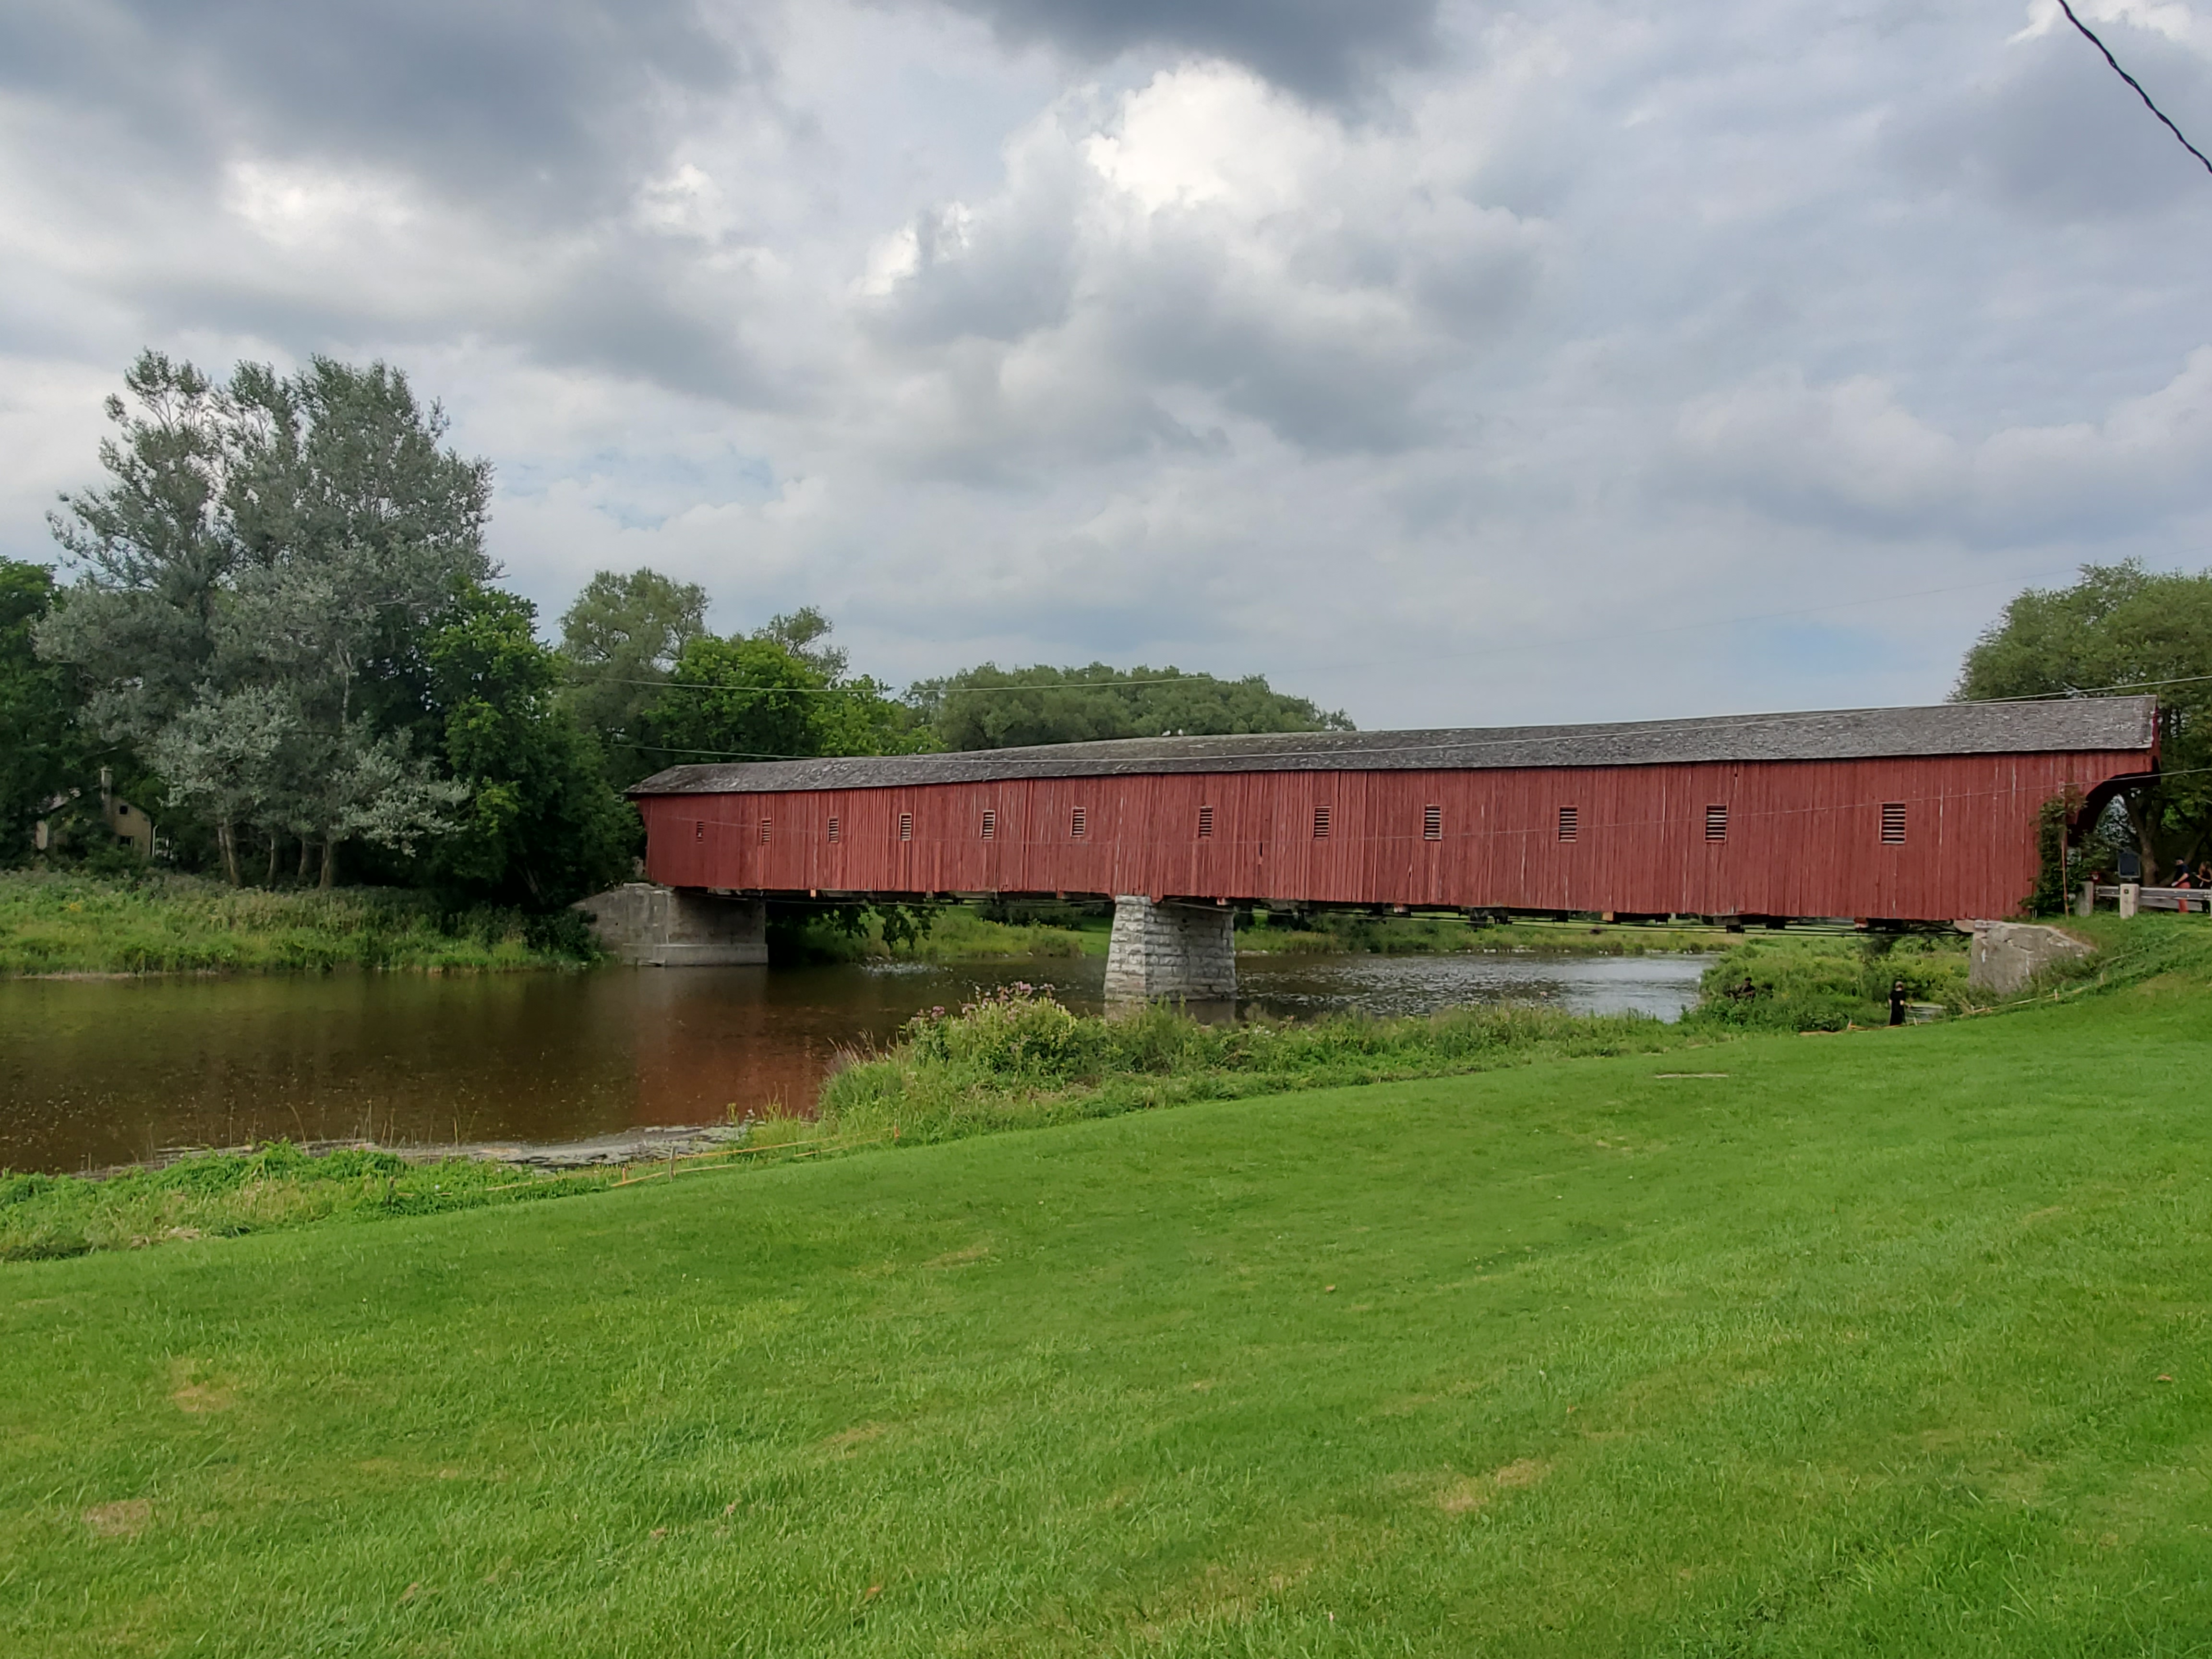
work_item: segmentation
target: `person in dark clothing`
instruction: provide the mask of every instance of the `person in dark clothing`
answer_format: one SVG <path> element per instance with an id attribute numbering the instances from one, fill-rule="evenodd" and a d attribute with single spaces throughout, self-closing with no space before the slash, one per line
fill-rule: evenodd
<path id="1" fill-rule="evenodd" d="M 1907 993 L 1905 982 L 1900 979 L 1893 981 L 1890 992 L 1888 1002 L 1888 1024 L 1892 1028 L 1905 1024 Z"/>

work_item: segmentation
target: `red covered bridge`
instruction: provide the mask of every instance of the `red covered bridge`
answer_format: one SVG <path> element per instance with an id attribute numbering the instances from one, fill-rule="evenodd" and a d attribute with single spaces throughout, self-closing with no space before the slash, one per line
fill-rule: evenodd
<path id="1" fill-rule="evenodd" d="M 636 787 L 654 883 L 752 898 L 921 898 L 954 895 L 1094 895 L 1190 908 L 1253 902 L 1658 916 L 1945 921 L 2010 915 L 2037 878 L 2039 809 L 2070 787 L 2097 805 L 2156 765 L 2155 700 L 2108 698 L 1821 712 L 1577 726 L 1154 738 L 930 756 L 813 759 L 673 768 Z M 1188 914 L 1167 930 L 1209 932 Z M 1162 934 L 1163 962 L 1183 948 Z"/>

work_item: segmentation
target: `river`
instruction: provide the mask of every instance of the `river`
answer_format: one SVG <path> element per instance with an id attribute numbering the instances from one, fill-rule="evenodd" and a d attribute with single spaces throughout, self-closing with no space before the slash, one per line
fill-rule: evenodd
<path id="1" fill-rule="evenodd" d="M 189 1146 L 229 1146 L 285 1135 L 302 1141 L 368 1138 L 398 1146 L 490 1140 L 570 1141 L 644 1126 L 707 1123 L 774 1102 L 804 1111 L 839 1053 L 884 1044 L 917 1009 L 957 1004 L 979 986 L 1048 981 L 1079 1011 L 1100 1006 L 1102 958 L 1043 962 L 667 970 L 624 969 L 460 976 L 377 974 L 0 981 L 0 1168 L 58 1171 L 107 1166 Z M 1297 1018 L 1346 1008 L 1403 1015 L 1474 1002 L 1533 1002 L 1578 1012 L 1638 1011 L 1671 1019 L 1693 1000 L 1705 957 L 1514 956 L 1243 957 L 1241 1009 Z"/>

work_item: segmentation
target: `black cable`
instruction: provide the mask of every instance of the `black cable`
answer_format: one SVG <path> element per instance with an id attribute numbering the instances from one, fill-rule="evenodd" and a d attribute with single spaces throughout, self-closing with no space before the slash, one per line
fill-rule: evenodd
<path id="1" fill-rule="evenodd" d="M 2212 161 L 2187 138 L 2172 119 L 2160 111 L 2141 84 L 2119 64 L 2105 43 L 2075 13 L 2067 0 L 2057 0 L 2062 10 L 2073 26 L 2099 50 L 2112 68 L 2137 94 L 2148 109 L 2209 172 L 2212 173 Z"/>

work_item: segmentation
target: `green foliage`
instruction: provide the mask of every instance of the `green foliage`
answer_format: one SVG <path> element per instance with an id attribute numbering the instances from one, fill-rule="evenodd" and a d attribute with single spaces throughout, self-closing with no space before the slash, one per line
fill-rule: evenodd
<path id="1" fill-rule="evenodd" d="M 2035 888 L 2022 902 L 2022 913 L 2032 917 L 2065 915 L 2072 907 L 2072 891 L 2082 869 L 2094 867 L 2094 860 L 2086 864 L 2071 858 L 2069 842 L 2075 824 L 2084 809 L 2081 791 L 2070 786 L 2039 807 L 2037 825 L 2038 872 Z"/>
<path id="2" fill-rule="evenodd" d="M 993 907 L 957 903 L 874 906 L 771 903 L 767 915 L 770 959 L 773 963 L 813 963 L 898 960 L 945 963 L 1018 958 L 1051 960 L 1104 955 L 1109 937 L 1103 923 L 1085 927 L 995 921 L 982 913 Z"/>
<path id="3" fill-rule="evenodd" d="M 807 612 L 795 635 L 791 618 L 780 617 L 753 635 L 696 639 L 683 650 L 665 690 L 646 718 L 663 765 L 842 755 L 908 753 L 927 746 L 928 738 L 908 710 L 871 678 L 843 678 L 842 654 L 809 647 L 828 626 Z"/>
<path id="4" fill-rule="evenodd" d="M 1968 653 L 1955 696 L 1967 700 L 2089 695 L 2131 690 L 2159 696 L 2163 713 L 2160 781 L 2131 793 L 2126 806 L 2148 879 L 2170 870 L 2177 859 L 2196 863 L 2212 836 L 2212 574 L 2153 574 L 2136 560 L 2108 566 L 2086 565 L 2073 586 L 2057 590 L 2029 589 L 2017 597 Z"/>
<path id="5" fill-rule="evenodd" d="M 498 969 L 571 965 L 597 959 L 598 951 L 580 916 L 565 910 L 541 915 L 483 904 L 459 910 L 427 895 L 399 889 L 346 888 L 292 892 L 230 887 L 203 878 L 141 870 L 130 880 L 76 873 L 18 872 L 0 875 L 0 974 L 333 969 Z"/>
<path id="6" fill-rule="evenodd" d="M 940 679 L 920 682 L 907 694 L 945 750 L 968 750 L 1123 738 L 1354 729 L 1343 713 L 1322 710 L 1310 701 L 1273 691 L 1261 675 L 1231 681 L 1172 668 L 1120 670 L 1095 662 L 1085 667 L 1036 666 L 1005 671 L 990 663 Z"/>
<path id="7" fill-rule="evenodd" d="M 68 600 L 38 630 L 41 652 L 73 667 L 92 689 L 86 713 L 105 738 L 137 745 L 168 782 L 167 805 L 188 807 L 210 825 L 228 878 L 241 881 L 240 838 L 258 833 L 270 849 L 286 835 L 321 846 L 325 883 L 333 880 L 337 848 L 354 840 L 404 853 L 447 827 L 460 793 L 432 772 L 422 742 L 428 674 L 423 647 L 462 590 L 491 574 L 481 540 L 490 484 L 489 465 L 442 450 L 443 415 L 417 404 L 404 376 L 380 363 L 361 369 L 320 358 L 290 377 L 248 363 L 220 388 L 193 367 L 148 352 L 125 377 L 132 401 L 109 400 L 115 434 L 100 447 L 106 484 L 68 496 L 53 529 L 79 571 Z"/>
<path id="8" fill-rule="evenodd" d="M 331 1220 L 376 1220 L 597 1190 L 609 1177 L 535 1182 L 505 1165 L 465 1157 L 414 1162 L 372 1148 L 344 1148 L 314 1155 L 281 1140 L 243 1153 L 197 1154 L 159 1168 L 129 1170 L 100 1178 L 0 1172 L 0 1261 L 48 1260 L 208 1237 L 230 1237 Z"/>
<path id="9" fill-rule="evenodd" d="M 1239 927 L 1235 943 L 1240 953 L 1291 956 L 1345 954 L 1508 954 L 1527 951 L 1581 956 L 1634 956 L 1701 951 L 1723 947 L 1727 936 L 1714 928 L 1552 922 L 1524 920 L 1480 925 L 1457 916 L 1379 915 L 1358 911 L 1315 910 L 1299 914 L 1270 914 L 1261 909 Z"/>
<path id="10" fill-rule="evenodd" d="M 48 799 L 84 782 L 88 764 L 82 732 L 77 723 L 78 700 L 70 678 L 61 668 L 38 659 L 33 635 L 56 602 L 52 572 L 42 565 L 0 558 L 0 865 L 19 861 L 31 851 L 32 828 Z"/>
<path id="11" fill-rule="evenodd" d="M 611 884 L 624 876 L 640 834 L 635 812 L 608 786 L 599 750 L 559 694 L 561 664 L 534 636 L 534 607 L 518 595 L 473 587 L 460 596 L 455 617 L 434 637 L 427 651 L 433 703 L 443 719 L 445 759 L 470 792 L 468 815 L 458 831 L 438 844 L 433 862 L 438 881 L 448 890 L 495 902 L 550 909 Z"/>
<path id="12" fill-rule="evenodd" d="M 818 1103 L 823 1133 L 850 1134 L 897 1127 L 902 1139 L 935 1139 L 1099 1116 L 1182 1102 L 1465 1073 L 1549 1057 L 1666 1051 L 1691 1041 L 1681 1030 L 1638 1014 L 1587 1017 L 1516 1007 L 1466 1007 L 1425 1018 L 1376 1019 L 1343 1014 L 1307 1023 L 1204 1024 L 1161 1004 L 1113 1018 L 1077 1016 L 1051 997 L 1051 988 L 1020 984 L 984 995 L 957 1010 L 931 1009 L 910 1022 L 890 1054 L 850 1063 L 826 1082 Z"/>
<path id="13" fill-rule="evenodd" d="M 1700 1004 L 1684 1018 L 1685 1029 L 1777 1032 L 1841 1030 L 1887 1024 L 1891 986 L 1902 980 L 1909 1001 L 1939 1004 L 1954 1013 L 1967 1006 L 1966 937 L 1952 933 L 1869 936 L 1863 939 L 1748 937 L 1723 953 L 1702 975 Z"/>
<path id="14" fill-rule="evenodd" d="M 561 647 L 571 707 L 602 744 L 610 781 L 619 789 L 654 770 L 645 719 L 685 647 L 706 635 L 708 594 L 698 584 L 678 583 L 649 568 L 623 574 L 599 570 L 562 617 Z"/>

